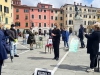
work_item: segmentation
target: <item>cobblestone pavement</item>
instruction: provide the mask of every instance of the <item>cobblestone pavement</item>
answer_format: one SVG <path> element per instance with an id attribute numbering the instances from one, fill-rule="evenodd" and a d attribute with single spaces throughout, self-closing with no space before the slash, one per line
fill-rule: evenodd
<path id="1" fill-rule="evenodd" d="M 79 51 L 75 53 L 71 52 L 68 53 L 68 55 L 65 53 L 69 52 L 63 49 L 63 43 L 61 40 L 60 47 L 60 57 L 59 61 L 53 60 L 52 59 L 54 55 L 53 51 L 51 54 L 49 52 L 45 54 L 45 52 L 43 51 L 45 51 L 44 47 L 40 49 L 35 49 L 36 46 L 34 44 L 34 50 L 30 51 L 29 49 L 29 45 L 22 45 L 22 38 L 19 38 L 18 51 L 18 53 L 20 57 L 16 58 L 13 59 L 13 64 L 10 60 L 10 59 L 5 60 L 5 63 L 3 67 L 2 74 L 3 75 L 32 75 L 34 72 L 35 68 L 47 68 L 47 69 L 55 71 L 55 74 L 53 75 L 84 75 L 82 74 L 89 75 L 100 75 L 100 72 L 89 73 L 85 72 L 86 68 L 90 67 L 89 66 L 90 61 L 89 60 L 89 56 L 86 52 L 86 49 L 79 49 Z M 46 38 L 44 38 L 44 46 L 46 43 Z M 58 68 L 56 67 L 58 63 L 60 63 Z M 65 56 L 65 58 L 62 62 L 62 60 Z M 73 36 L 69 37 L 72 38 L 72 37 Z M 67 56 L 64 55 L 66 54 Z"/>

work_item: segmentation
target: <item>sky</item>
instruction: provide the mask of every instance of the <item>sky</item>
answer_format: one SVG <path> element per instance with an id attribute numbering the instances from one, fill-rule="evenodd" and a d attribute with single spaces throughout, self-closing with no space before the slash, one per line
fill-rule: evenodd
<path id="1" fill-rule="evenodd" d="M 36 6 L 39 2 L 44 3 L 45 3 L 53 5 L 53 7 L 58 8 L 65 4 L 74 4 L 74 2 L 78 3 L 82 3 L 83 7 L 85 5 L 90 6 L 92 4 L 93 7 L 97 7 L 100 8 L 100 3 L 99 5 L 100 1 L 100 0 L 20 0 L 23 2 L 21 3 L 25 5 Z"/>

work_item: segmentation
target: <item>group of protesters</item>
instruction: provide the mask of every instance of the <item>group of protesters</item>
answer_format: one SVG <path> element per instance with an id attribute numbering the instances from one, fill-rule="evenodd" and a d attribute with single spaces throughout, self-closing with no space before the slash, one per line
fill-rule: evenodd
<path id="1" fill-rule="evenodd" d="M 78 37 L 80 38 L 81 46 L 80 48 L 85 48 L 84 39 L 84 35 L 87 39 L 87 44 L 86 49 L 87 47 L 87 53 L 91 54 L 90 55 L 90 69 L 87 69 L 88 72 L 94 71 L 94 69 L 97 65 L 97 59 L 99 47 L 100 37 L 100 27 L 97 25 L 92 26 L 92 33 L 88 34 L 84 34 L 84 28 L 81 24 L 80 27 Z M 13 59 L 15 57 L 19 57 L 19 55 L 17 53 L 17 45 L 15 44 L 18 40 L 18 37 L 17 32 L 15 28 L 15 26 L 16 25 L 12 24 L 10 29 L 7 29 L 3 23 L 0 23 L 0 75 L 1 75 L 1 71 L 2 65 L 4 60 L 7 59 L 7 42 L 9 38 L 10 50 L 11 57 L 9 58 Z M 54 56 L 53 60 L 59 60 L 59 52 L 60 38 L 62 35 L 62 39 L 64 42 L 64 49 L 67 49 L 65 48 L 69 49 L 69 45 L 68 43 L 69 41 L 69 37 L 71 33 L 70 34 L 65 26 L 62 30 L 61 32 L 59 25 L 56 23 L 54 24 L 54 28 L 52 31 L 50 28 L 49 33 L 49 37 L 52 37 L 52 42 L 54 43 L 52 43 L 54 51 Z M 33 50 L 33 44 L 37 43 L 36 42 L 34 31 L 32 30 L 32 26 L 30 29 L 26 29 L 23 33 L 24 34 L 28 34 L 27 35 L 26 39 L 24 39 L 24 43 L 26 44 L 30 44 L 30 50 Z M 23 34 L 23 38 L 25 38 L 25 37 Z M 40 32 L 39 35 L 41 35 Z"/>

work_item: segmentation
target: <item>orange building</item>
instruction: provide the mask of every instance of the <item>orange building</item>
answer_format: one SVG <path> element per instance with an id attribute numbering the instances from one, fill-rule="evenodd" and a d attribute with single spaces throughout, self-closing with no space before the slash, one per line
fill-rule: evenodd
<path id="1" fill-rule="evenodd" d="M 37 6 L 34 7 L 34 6 L 21 5 L 21 1 L 19 0 L 13 0 L 13 5 L 12 3 L 13 7 L 13 20 L 15 24 L 17 29 L 24 29 L 28 28 L 33 27 L 34 30 L 37 31 L 40 29 L 44 31 L 42 32 L 47 31 L 48 31 L 48 29 L 52 28 L 54 23 L 56 22 L 55 19 L 55 13 L 57 13 L 57 11 L 61 11 L 62 9 L 57 8 L 53 8 L 52 5 L 48 4 L 38 3 Z M 58 13 L 56 16 L 59 15 Z"/>

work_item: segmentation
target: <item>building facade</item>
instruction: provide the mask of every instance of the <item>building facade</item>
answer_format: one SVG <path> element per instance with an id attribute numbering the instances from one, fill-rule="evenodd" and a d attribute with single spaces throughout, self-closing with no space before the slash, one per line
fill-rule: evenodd
<path id="1" fill-rule="evenodd" d="M 12 7 L 11 6 L 12 0 L 0 0 L 0 21 L 5 23 L 6 27 L 9 28 L 10 28 L 10 26 L 12 22 Z"/>
<path id="2" fill-rule="evenodd" d="M 98 8 L 91 7 L 93 6 L 91 5 L 90 7 L 85 5 L 86 6 L 82 6 L 82 3 L 78 4 L 80 3 L 76 4 L 74 1 L 74 4 L 65 4 L 65 5 L 61 7 L 64 11 L 64 26 L 67 26 L 69 30 L 72 29 L 73 29 L 73 25 L 75 14 L 75 5 L 77 5 L 78 9 L 79 15 L 83 20 L 84 23 L 83 24 L 86 29 L 88 25 L 90 25 L 94 24 L 97 20 L 97 12 Z"/>
<path id="3" fill-rule="evenodd" d="M 53 8 L 52 5 L 48 4 L 38 3 L 37 6 L 33 6 L 21 5 L 21 0 L 13 0 L 13 5 L 12 3 L 13 9 L 13 21 L 16 26 L 17 29 L 26 29 L 28 28 L 29 30 L 30 26 L 31 28 L 32 26 L 35 31 L 42 30 L 42 32 L 46 31 L 47 33 L 49 29 L 52 28 L 53 28 L 54 23 L 57 23 L 61 26 L 63 26 L 63 10 L 59 8 Z"/>
<path id="4" fill-rule="evenodd" d="M 100 22 L 100 8 L 97 12 L 97 21 Z"/>

